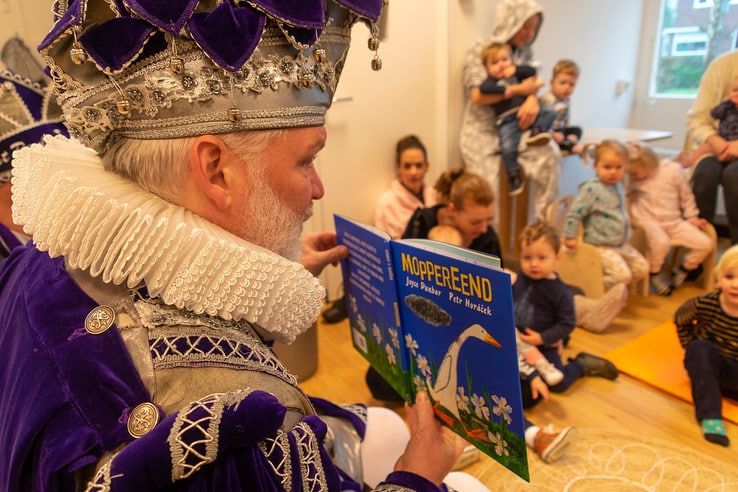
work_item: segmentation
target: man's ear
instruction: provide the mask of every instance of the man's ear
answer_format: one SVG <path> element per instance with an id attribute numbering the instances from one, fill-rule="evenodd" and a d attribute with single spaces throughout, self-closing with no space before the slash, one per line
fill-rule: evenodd
<path id="1" fill-rule="evenodd" d="M 232 201 L 232 189 L 229 177 L 230 169 L 228 169 L 230 152 L 224 143 L 217 137 L 210 135 L 204 135 L 196 138 L 190 148 L 189 155 L 189 170 L 195 186 L 204 196 L 209 203 L 208 206 L 223 210 L 230 206 Z"/>

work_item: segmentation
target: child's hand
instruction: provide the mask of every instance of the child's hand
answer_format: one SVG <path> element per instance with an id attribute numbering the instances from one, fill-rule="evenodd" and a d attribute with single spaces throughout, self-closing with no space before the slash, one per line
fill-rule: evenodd
<path id="1" fill-rule="evenodd" d="M 566 238 L 565 237 L 564 242 L 565 247 L 573 252 L 576 251 L 578 244 L 578 239 L 576 238 Z"/>
<path id="2" fill-rule="evenodd" d="M 565 137 L 563 133 L 561 132 L 555 131 L 554 133 L 553 131 L 553 136 L 554 140 L 558 143 L 561 143 L 564 139 Z"/>
<path id="3" fill-rule="evenodd" d="M 531 395 L 534 400 L 538 399 L 539 395 L 544 401 L 548 401 L 549 397 L 549 391 L 548 387 L 545 383 L 540 376 L 536 376 L 536 377 L 532 379 L 530 383 Z"/>
<path id="4" fill-rule="evenodd" d="M 708 221 L 702 218 L 697 217 L 693 217 L 693 218 L 688 219 L 688 222 L 702 230 L 703 230 L 707 227 Z"/>
<path id="5" fill-rule="evenodd" d="M 520 339 L 527 343 L 531 345 L 538 346 L 544 344 L 542 339 L 541 334 L 529 328 L 525 328 L 525 333 L 520 333 Z"/>
<path id="6" fill-rule="evenodd" d="M 559 356 L 561 356 L 563 353 L 564 344 L 563 346 L 563 340 L 560 340 L 556 342 L 551 346 L 556 348 Z"/>

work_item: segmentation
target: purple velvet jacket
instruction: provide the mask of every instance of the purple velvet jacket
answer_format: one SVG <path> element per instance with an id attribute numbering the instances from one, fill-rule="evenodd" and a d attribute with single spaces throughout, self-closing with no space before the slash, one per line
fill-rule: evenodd
<path id="1" fill-rule="evenodd" d="M 206 490 L 229 491 L 256 490 L 284 490 L 282 479 L 276 472 L 275 464 L 285 456 L 264 456 L 257 444 L 279 432 L 286 409 L 267 391 L 254 391 L 239 404 L 223 413 L 217 458 L 186 479 L 172 482 L 172 461 L 167 440 L 176 414 L 167 416 L 149 433 L 134 441 L 127 431 L 127 416 L 135 406 L 151 399 L 135 368 L 117 329 L 110 329 L 96 336 L 84 330 L 85 316 L 98 305 L 81 290 L 65 270 L 62 258 L 51 259 L 31 245 L 17 248 L 0 266 L 0 347 L 6 361 L 0 370 L 0 491 L 72 491 L 76 489 L 75 472 L 98 461 L 101 456 L 123 444 L 129 444 L 111 461 L 111 490 Z M 333 464 L 324 448 L 318 450 L 328 490 L 361 490 L 360 486 Z M 317 472 L 302 462 L 294 447 L 289 446 L 291 469 L 286 470 L 293 489 L 300 489 Z M 413 473 L 391 473 L 384 485 L 422 491 L 439 491 L 432 483 Z M 320 413 L 348 418 L 363 437 L 365 423 L 349 411 L 323 400 L 314 399 L 313 404 Z M 318 416 L 305 416 L 300 423 L 305 432 L 312 432 L 321 443 L 326 432 L 326 425 Z M 288 439 L 292 445 L 299 435 L 289 433 Z M 197 417 L 195 408 L 189 416 Z"/>

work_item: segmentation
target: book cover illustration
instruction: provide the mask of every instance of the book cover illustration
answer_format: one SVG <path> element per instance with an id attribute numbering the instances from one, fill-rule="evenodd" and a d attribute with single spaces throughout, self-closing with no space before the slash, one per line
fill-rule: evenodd
<path id="1" fill-rule="evenodd" d="M 391 385 L 408 401 L 412 402 L 417 389 L 427 389 L 439 420 L 476 447 L 524 479 L 529 480 L 515 338 L 511 282 L 508 274 L 497 269 L 499 260 L 445 245 L 436 249 L 433 242 L 414 240 L 392 241 L 382 232 L 336 216 L 336 227 L 339 241 L 350 248 L 350 256 L 342 265 L 354 346 Z"/>
<path id="2" fill-rule="evenodd" d="M 425 388 L 434 404 L 435 413 L 443 423 L 481 450 L 524 479 L 529 480 L 515 337 L 511 283 L 509 274 L 471 260 L 463 261 L 444 252 L 429 249 L 430 244 L 411 241 L 391 242 L 403 330 L 408 341 L 410 374 L 415 388 Z"/>

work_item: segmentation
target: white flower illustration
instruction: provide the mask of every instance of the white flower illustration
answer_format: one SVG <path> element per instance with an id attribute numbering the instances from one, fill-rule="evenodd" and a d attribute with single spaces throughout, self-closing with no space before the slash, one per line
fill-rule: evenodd
<path id="1" fill-rule="evenodd" d="M 484 419 L 489 420 L 490 416 L 490 412 L 483 397 L 478 395 L 475 392 L 471 397 L 471 401 L 474 407 L 474 411 L 477 417 Z"/>
<path id="2" fill-rule="evenodd" d="M 400 346 L 399 337 L 398 331 L 394 328 L 390 328 L 388 331 L 391 338 L 392 346 L 396 348 L 398 350 Z"/>
<path id="3" fill-rule="evenodd" d="M 378 344 L 381 344 L 382 340 L 382 335 L 381 331 L 379 327 L 376 323 L 372 323 L 372 332 L 374 337 Z"/>
<path id="4" fill-rule="evenodd" d="M 494 449 L 495 453 L 499 456 L 509 456 L 508 444 L 501 436 L 500 432 L 494 433 L 489 432 L 487 433 L 491 443 L 495 446 Z"/>
<path id="5" fill-rule="evenodd" d="M 387 354 L 388 359 L 391 365 L 392 364 L 396 364 L 396 357 L 392 347 L 391 347 L 389 343 L 385 344 L 385 350 Z"/>
<path id="6" fill-rule="evenodd" d="M 493 395 L 492 398 L 494 405 L 493 409 L 493 413 L 498 416 L 501 416 L 505 422 L 509 425 L 512 420 L 510 416 L 512 412 L 512 408 L 508 403 L 505 397 L 500 397 L 496 395 Z"/>
<path id="7" fill-rule="evenodd" d="M 357 302 L 355 296 L 351 295 L 349 295 L 349 300 L 350 308 L 352 311 L 352 312 L 356 313 L 358 309 Z"/>
<path id="8" fill-rule="evenodd" d="M 420 354 L 417 354 L 417 361 L 418 369 L 424 377 L 430 377 L 431 373 L 431 369 L 428 362 L 427 358 Z"/>
<path id="9" fill-rule="evenodd" d="M 357 323 L 359 326 L 360 331 L 365 334 L 367 331 L 366 323 L 363 317 L 359 314 L 357 317 Z"/>
<path id="10" fill-rule="evenodd" d="M 467 412 L 471 411 L 469 406 L 470 402 L 469 396 L 465 394 L 465 388 L 460 386 L 459 386 L 457 390 L 456 400 L 457 402 L 457 407 Z"/>
<path id="11" fill-rule="evenodd" d="M 417 355 L 417 350 L 419 347 L 418 343 L 414 340 L 410 334 L 406 334 L 404 338 L 405 338 L 405 344 L 413 356 Z"/>

